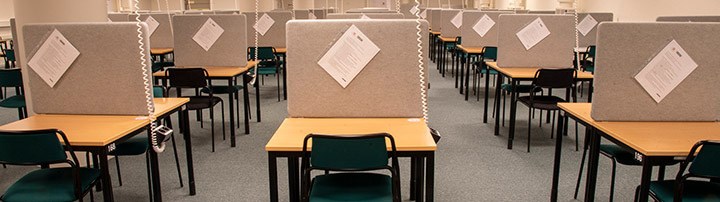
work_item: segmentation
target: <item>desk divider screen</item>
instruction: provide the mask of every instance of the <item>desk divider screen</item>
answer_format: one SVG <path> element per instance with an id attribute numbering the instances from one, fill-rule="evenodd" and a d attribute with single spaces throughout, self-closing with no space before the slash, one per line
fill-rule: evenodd
<path id="1" fill-rule="evenodd" d="M 433 18 L 432 11 L 438 8 L 425 8 L 426 16 L 425 20 L 427 20 L 429 25 L 432 30 L 433 31 L 439 31 L 439 28 L 437 28 L 437 30 L 434 28 L 433 27 Z"/>
<path id="2" fill-rule="evenodd" d="M 52 32 L 56 29 L 81 53 L 52 88 L 32 69 L 28 69 L 29 89 L 33 96 L 31 101 L 33 105 L 35 114 L 86 114 L 109 115 L 147 115 L 146 94 L 149 89 L 145 88 L 144 79 L 152 80 L 151 76 L 150 51 L 147 25 L 142 26 L 147 68 L 146 72 L 141 71 L 142 67 L 139 51 L 137 24 L 129 22 L 122 23 L 74 23 L 52 24 L 32 24 L 23 26 L 24 36 L 25 52 L 30 61 L 41 45 L 45 42 Z"/>
<path id="3" fill-rule="evenodd" d="M 372 19 L 403 19 L 405 18 L 403 14 L 399 13 L 346 13 L 344 14 L 338 13 L 327 14 L 327 19 L 359 19 L 364 15 Z"/>
<path id="4" fill-rule="evenodd" d="M 304 19 L 309 19 L 309 10 L 293 10 L 295 19 L 299 20 Z"/>
<path id="5" fill-rule="evenodd" d="M 498 42 L 498 34 L 499 26 L 498 19 L 500 14 L 512 14 L 512 12 L 504 11 L 464 11 L 463 16 L 463 26 L 461 27 L 462 45 L 465 47 L 476 47 L 493 46 L 497 46 Z M 472 28 L 485 14 L 497 23 L 482 37 Z"/>
<path id="6" fill-rule="evenodd" d="M 243 67 L 247 65 L 247 43 L 246 20 L 245 15 L 232 14 L 234 15 L 223 14 L 225 15 L 174 15 L 173 22 L 175 32 L 174 39 L 174 47 L 175 65 L 180 67 L 185 66 L 238 66 Z M 209 18 L 212 18 L 224 31 L 211 48 L 207 51 L 195 42 L 192 38 Z"/>
<path id="7" fill-rule="evenodd" d="M 720 16 L 660 16 L 655 20 L 658 22 L 720 22 Z"/>
<path id="8" fill-rule="evenodd" d="M 573 53 L 575 45 L 575 24 L 573 15 L 522 14 L 501 14 L 498 21 L 499 25 L 498 52 L 498 67 L 529 67 L 552 68 L 571 68 L 573 60 Z M 527 51 L 523 45 L 515 34 L 527 26 L 537 18 L 541 19 L 549 30 L 552 33 Z"/>
<path id="9" fill-rule="evenodd" d="M 432 20 L 430 27 L 432 27 L 434 33 L 435 32 L 442 32 L 442 23 L 443 19 L 441 17 L 441 11 L 445 9 L 432 9 L 426 14 L 430 16 L 431 16 Z"/>
<path id="10" fill-rule="evenodd" d="M 409 11 L 415 6 L 415 3 L 404 3 L 406 4 L 401 4 L 400 9 L 400 13 L 402 13 L 405 19 L 414 19 L 416 18 L 414 14 Z M 418 9 L 418 14 L 419 14 L 426 9 L 422 6 L 421 5 Z"/>
<path id="11" fill-rule="evenodd" d="M 531 11 L 522 9 L 519 9 L 515 10 L 510 10 L 512 11 L 516 14 L 530 14 L 530 12 Z"/>
<path id="12" fill-rule="evenodd" d="M 288 26 L 288 60 L 292 60 L 287 69 L 288 81 L 288 109 L 289 117 L 344 117 L 363 118 L 394 117 L 422 117 L 421 91 L 418 62 L 415 20 L 328 20 L 324 21 L 289 21 Z M 338 37 L 353 24 L 379 47 L 380 51 L 345 89 L 337 83 L 318 63 L 319 59 L 324 55 Z M 422 20 L 421 32 L 424 64 L 427 74 L 427 22 Z"/>
<path id="13" fill-rule="evenodd" d="M 598 121 L 717 121 L 720 116 L 720 84 L 717 80 L 720 76 L 720 57 L 716 56 L 717 49 L 720 45 L 720 39 L 714 33 L 720 33 L 720 23 L 601 23 L 598 33 L 598 47 L 596 55 L 594 78 L 594 95 L 591 114 L 592 118 Z M 654 100 L 634 78 L 648 63 L 654 57 L 672 40 L 676 41 L 699 66 L 659 103 Z"/>
<path id="14" fill-rule="evenodd" d="M 266 13 L 275 21 L 273 25 L 264 35 L 258 34 L 258 46 L 263 47 L 263 46 L 280 47 L 286 47 L 286 23 L 292 19 L 292 13 L 289 11 L 276 11 L 274 12 L 258 12 L 259 17 L 263 16 Z M 246 27 L 248 35 L 247 40 L 247 44 L 250 46 L 254 45 L 255 40 L 254 35 L 256 31 L 253 27 L 255 23 L 255 12 L 245 12 L 244 15 L 246 15 L 248 20 Z"/>
<path id="15" fill-rule="evenodd" d="M 321 9 L 309 9 L 309 12 L 314 14 L 316 17 L 316 19 L 327 19 L 328 9 L 323 9 L 319 8 Z"/>
<path id="16" fill-rule="evenodd" d="M 212 15 L 217 14 L 215 15 L 224 14 L 238 14 L 239 12 L 240 11 L 228 10 L 209 11 L 199 11 L 188 10 L 184 11 L 184 14 L 204 15 Z"/>
<path id="17" fill-rule="evenodd" d="M 392 11 L 387 8 L 379 7 L 367 7 L 365 8 L 356 8 L 347 10 L 345 13 L 382 13 L 395 12 L 393 9 Z"/>
<path id="18" fill-rule="evenodd" d="M 109 19 L 113 22 L 128 22 L 130 21 L 129 16 L 129 14 L 125 13 L 108 13 L 108 19 Z"/>
<path id="19" fill-rule="evenodd" d="M 454 38 L 458 36 L 460 36 L 461 33 L 460 28 L 456 27 L 451 23 L 452 19 L 459 13 L 463 11 L 459 9 L 443 9 L 441 12 L 441 25 L 440 25 L 442 29 L 441 34 L 442 37 L 449 37 Z"/>
<path id="20" fill-rule="evenodd" d="M 579 32 L 578 31 L 579 42 L 579 46 L 582 47 L 586 47 L 594 45 L 596 45 L 598 26 L 597 28 L 597 24 L 593 29 L 584 36 Z M 578 13 L 578 23 L 582 22 L 586 17 L 587 15 L 591 15 L 598 23 L 598 25 L 602 22 L 612 22 L 614 18 L 612 13 Z"/>
<path id="21" fill-rule="evenodd" d="M 554 10 L 530 10 L 526 13 L 531 14 L 556 14 L 556 11 Z"/>
<path id="22" fill-rule="evenodd" d="M 20 47 L 19 43 L 20 43 L 17 33 L 16 21 L 15 18 L 10 18 L 11 33 L 11 37 L 12 35 L 14 45 L 13 48 L 16 53 L 21 52 Z M 16 66 L 20 66 L 22 64 L 19 57 L 16 56 L 15 58 Z"/>
<path id="23" fill-rule="evenodd" d="M 171 13 L 169 17 L 167 13 L 163 14 L 140 14 L 140 20 L 145 21 L 151 15 L 159 24 L 155 31 L 154 31 L 150 37 L 150 48 L 173 48 L 174 46 L 173 35 L 172 30 L 170 25 L 171 21 L 170 22 L 171 17 L 175 15 Z"/>

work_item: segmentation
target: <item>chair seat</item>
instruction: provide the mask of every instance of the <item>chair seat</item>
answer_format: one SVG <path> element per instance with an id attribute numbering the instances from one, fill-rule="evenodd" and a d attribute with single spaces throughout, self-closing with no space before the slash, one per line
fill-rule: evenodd
<path id="1" fill-rule="evenodd" d="M 496 75 L 499 73 L 495 70 L 491 69 L 482 69 L 481 68 L 480 73 L 485 74 Z M 509 88 L 509 87 L 510 86 L 506 87 Z"/>
<path id="2" fill-rule="evenodd" d="M 626 165 L 641 165 L 641 162 L 637 161 L 634 157 L 634 153 L 618 145 L 612 144 L 601 144 L 599 148 L 601 154 L 602 154 L 610 158 L 615 158 L 616 161 L 621 164 Z"/>
<path id="3" fill-rule="evenodd" d="M 216 96 L 211 97 L 207 96 L 191 96 L 189 101 L 186 105 L 187 109 L 190 110 L 194 110 L 205 109 L 213 107 L 216 103 L 222 102 L 222 99 Z"/>
<path id="4" fill-rule="evenodd" d="M 371 173 L 340 173 L 336 174 L 321 175 L 314 178 L 310 194 L 310 201 L 315 202 L 348 201 L 363 201 L 367 202 L 374 201 L 393 201 L 392 184 L 392 178 L 386 175 Z"/>
<path id="5" fill-rule="evenodd" d="M 1 101 L 0 102 L 0 107 L 9 108 L 19 108 L 26 107 L 25 97 L 23 96 L 16 95 L 16 96 L 9 97 Z"/>
<path id="6" fill-rule="evenodd" d="M 584 71 L 587 72 L 594 72 L 594 67 L 584 67 Z"/>
<path id="7" fill-rule="evenodd" d="M 229 86 L 226 85 L 222 86 L 215 86 L 215 85 L 210 88 L 204 87 L 206 88 L 201 89 L 201 92 L 204 93 L 208 93 L 213 92 L 213 94 L 224 94 L 235 93 L 243 89 L 243 86 L 241 85 Z"/>
<path id="8" fill-rule="evenodd" d="M 720 183 L 716 183 L 704 181 L 687 180 L 684 184 L 683 195 L 683 202 L 701 202 L 720 201 Z M 666 181 L 654 181 L 650 183 L 650 192 L 656 196 L 659 201 L 673 201 L 674 196 L 675 180 L 668 180 Z"/>
<path id="9" fill-rule="evenodd" d="M 72 201 L 77 200 L 74 190 L 74 181 L 72 168 L 54 168 L 50 169 L 42 169 L 33 171 L 24 176 L 8 188 L 1 201 Z M 90 188 L 92 184 L 100 176 L 100 170 L 89 168 L 79 168 L 81 187 L 82 191 Z"/>
<path id="10" fill-rule="evenodd" d="M 518 93 L 530 93 L 530 92 L 533 88 L 533 86 L 531 85 L 516 85 L 515 88 L 515 90 L 516 88 Z M 509 92 L 514 92 L 514 91 L 511 84 L 502 84 L 501 87 L 502 90 Z M 540 92 L 543 90 L 539 88 L 538 88 L 534 91 L 536 92 Z"/>
<path id="11" fill-rule="evenodd" d="M 276 74 L 277 70 L 276 68 L 272 67 L 273 68 L 267 67 L 265 68 L 258 68 L 258 74 L 261 75 L 267 75 Z"/>
<path id="12" fill-rule="evenodd" d="M 109 152 L 109 155 L 127 156 L 131 156 L 143 154 L 149 149 L 149 145 L 148 137 L 144 135 L 138 135 L 127 140 L 123 142 L 116 144 L 115 150 Z"/>
<path id="13" fill-rule="evenodd" d="M 518 98 L 518 102 L 519 101 L 527 106 L 529 106 L 533 108 L 545 110 L 559 110 L 557 103 L 561 102 L 565 102 L 565 100 L 561 98 L 554 96 L 534 96 L 534 97 L 531 104 L 530 101 L 530 96 L 523 96 Z"/>

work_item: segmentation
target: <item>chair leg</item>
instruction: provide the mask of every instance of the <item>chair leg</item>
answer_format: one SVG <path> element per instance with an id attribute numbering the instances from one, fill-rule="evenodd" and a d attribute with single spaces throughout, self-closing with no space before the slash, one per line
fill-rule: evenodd
<path id="1" fill-rule="evenodd" d="M 214 136 L 215 138 L 214 121 L 214 111 L 212 105 L 209 109 L 209 114 L 211 122 L 211 136 L 212 152 L 215 152 L 215 141 Z"/>
<path id="2" fill-rule="evenodd" d="M 116 167 L 119 185 L 120 186 L 122 186 L 122 180 L 120 168 L 119 157 L 116 155 L 115 154 Z"/>
<path id="3" fill-rule="evenodd" d="M 279 103 L 281 100 L 280 96 L 281 92 L 280 79 L 279 73 L 276 73 L 277 89 L 277 99 Z"/>
<path id="4" fill-rule="evenodd" d="M 554 126 L 555 122 L 555 118 L 556 112 L 554 111 L 549 111 L 546 113 L 550 113 L 551 115 L 551 134 L 554 134 L 555 124 Z"/>
<path id="5" fill-rule="evenodd" d="M 202 110 L 198 110 L 196 111 L 198 118 L 198 122 L 200 122 L 201 129 L 202 128 L 204 128 L 203 119 L 203 112 Z"/>
<path id="6" fill-rule="evenodd" d="M 528 118 L 527 139 L 527 150 L 528 154 L 530 152 L 531 134 L 531 119 L 532 113 L 528 113 Z M 534 109 L 532 108 L 527 108 L 532 112 Z"/>
<path id="7" fill-rule="evenodd" d="M 506 95 L 505 93 L 501 93 L 502 95 L 503 103 L 501 109 L 502 107 L 502 112 L 501 121 L 503 128 L 505 125 L 505 118 L 504 120 L 506 111 L 505 109 L 506 107 Z"/>
<path id="8" fill-rule="evenodd" d="M 612 162 L 611 180 L 611 185 L 610 192 L 609 201 L 612 202 L 614 197 L 615 178 L 616 176 L 616 165 L 617 163 L 615 159 L 613 157 Z"/>
<path id="9" fill-rule="evenodd" d="M 585 158 L 587 153 L 588 147 L 588 140 L 586 139 L 584 144 L 584 148 L 581 160 L 581 163 L 578 176 L 577 179 L 574 195 L 574 199 L 577 199 L 578 194 L 580 185 L 580 182 L 582 178 L 583 168 L 584 168 Z"/>
<path id="10" fill-rule="evenodd" d="M 226 132 L 225 120 L 224 111 L 224 105 L 223 101 L 220 102 L 221 110 L 221 120 L 222 126 L 223 140 L 225 140 Z"/>
<path id="11" fill-rule="evenodd" d="M 180 184 L 180 188 L 184 186 L 182 178 L 181 170 L 179 162 L 179 160 L 176 143 L 175 138 L 173 133 L 172 136 L 172 140 L 171 138 L 173 148 L 174 156 L 174 158 L 176 162 L 176 167 Z"/>
<path id="12" fill-rule="evenodd" d="M 578 144 L 579 143 L 579 139 L 578 124 L 576 120 L 575 123 L 575 147 L 576 151 L 579 151 Z"/>
<path id="13" fill-rule="evenodd" d="M 149 152 L 147 152 L 145 153 L 146 165 L 146 172 L 148 188 L 149 198 L 152 199 L 153 199 L 152 183 L 151 178 L 150 165 Z"/>

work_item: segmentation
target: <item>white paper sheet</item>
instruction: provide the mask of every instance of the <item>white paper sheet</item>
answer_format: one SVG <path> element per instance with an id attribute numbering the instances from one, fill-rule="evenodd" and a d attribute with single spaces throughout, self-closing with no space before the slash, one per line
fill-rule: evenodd
<path id="1" fill-rule="evenodd" d="M 107 22 L 114 22 L 109 18 L 107 18 Z"/>
<path id="2" fill-rule="evenodd" d="M 360 19 L 365 19 L 363 20 L 371 19 L 371 18 L 364 14 L 363 13 L 360 17 Z"/>
<path id="3" fill-rule="evenodd" d="M 426 19 L 427 17 L 427 9 L 423 10 L 420 14 L 420 16 L 422 19 Z"/>
<path id="4" fill-rule="evenodd" d="M 29 60 L 28 64 L 32 70 L 36 72 L 51 88 L 57 83 L 79 55 L 80 53 L 56 28 L 44 43 L 40 47 L 34 56 Z"/>
<path id="5" fill-rule="evenodd" d="M 414 15 L 420 10 L 417 5 L 415 6 L 414 6 L 408 11 L 413 15 Z"/>
<path id="6" fill-rule="evenodd" d="M 463 13 L 464 12 L 460 11 L 452 18 L 451 22 L 456 28 L 460 28 L 462 25 L 462 17 Z"/>
<path id="7" fill-rule="evenodd" d="M 578 25 L 576 29 L 584 36 L 586 36 L 598 23 L 598 21 L 588 14 Z"/>
<path id="8" fill-rule="evenodd" d="M 484 37 L 491 28 L 495 25 L 495 21 L 491 19 L 488 15 L 484 14 L 479 20 L 473 27 L 473 30 L 477 33 L 482 37 Z"/>
<path id="9" fill-rule="evenodd" d="M 264 36 L 267 31 L 272 27 L 275 22 L 267 13 L 266 13 L 261 16 L 253 27 L 258 33 Z"/>
<path id="10" fill-rule="evenodd" d="M 640 71 L 635 77 L 637 81 L 656 102 L 659 103 L 670 93 L 688 76 L 696 69 L 698 65 L 684 50 L 674 39 Z"/>
<path id="11" fill-rule="evenodd" d="M 158 21 L 151 16 L 147 16 L 149 17 L 143 22 L 147 23 L 149 31 L 149 36 L 152 36 L 154 32 L 158 27 L 160 25 Z"/>
<path id="12" fill-rule="evenodd" d="M 345 89 L 349 84 L 365 67 L 375 56 L 380 50 L 372 41 L 368 38 L 353 24 L 335 43 L 318 62 L 319 65 Z"/>
<path id="13" fill-rule="evenodd" d="M 516 35 L 522 43 L 527 50 L 528 50 L 537 44 L 545 38 L 551 34 L 544 23 L 541 19 L 542 18 L 538 18 L 532 22 L 520 31 L 516 33 Z"/>
<path id="14" fill-rule="evenodd" d="M 317 17 L 313 14 L 315 13 L 310 12 L 309 15 L 309 19 L 317 19 Z"/>
<path id="15" fill-rule="evenodd" d="M 216 23 L 212 18 L 208 18 L 208 19 L 203 25 L 198 32 L 194 35 L 192 39 L 205 50 L 208 51 L 212 47 L 219 37 L 223 34 L 224 30 L 221 26 Z"/>

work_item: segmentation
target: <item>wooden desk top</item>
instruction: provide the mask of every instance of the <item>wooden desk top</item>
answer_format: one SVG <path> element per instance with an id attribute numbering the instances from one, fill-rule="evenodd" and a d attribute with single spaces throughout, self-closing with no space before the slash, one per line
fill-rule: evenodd
<path id="1" fill-rule="evenodd" d="M 535 74 L 539 68 L 535 67 L 520 67 L 506 68 L 502 68 L 497 66 L 497 62 L 486 62 L 487 65 L 493 69 L 511 78 L 516 79 L 530 79 L 534 78 Z M 588 72 L 578 71 L 577 79 L 585 80 L 589 80 L 593 79 L 592 73 Z"/>
<path id="2" fill-rule="evenodd" d="M 468 54 L 482 54 L 484 49 L 482 48 L 484 47 L 465 47 L 461 45 L 455 45 L 464 52 Z"/>
<path id="3" fill-rule="evenodd" d="M 439 37 L 442 42 L 456 42 L 457 40 L 457 38 L 453 37 Z"/>
<path id="4" fill-rule="evenodd" d="M 598 122 L 591 118 L 590 114 L 591 110 L 591 103 L 560 103 L 559 107 L 573 116 L 578 118 L 610 136 L 618 140 L 631 147 L 635 150 L 647 156 L 687 156 L 689 151 L 696 142 L 709 139 L 716 140 L 720 140 L 720 122 Z"/>
<path id="5" fill-rule="evenodd" d="M 137 118 L 140 116 L 123 116 L 101 115 L 69 115 L 39 114 L 1 126 L 0 130 L 30 130 L 49 129 L 53 128 L 61 130 L 66 134 L 71 145 L 76 146 L 105 146 L 149 124 L 149 120 L 145 118 Z M 156 115 L 159 116 L 171 111 L 174 107 L 179 107 L 190 100 L 187 98 L 159 98 L 154 100 L 156 105 Z"/>
<path id="6" fill-rule="evenodd" d="M 209 78 L 210 77 L 218 77 L 222 78 L 231 77 L 235 77 L 241 74 L 246 72 L 257 64 L 257 62 L 253 61 L 248 61 L 248 64 L 244 67 L 222 67 L 210 66 L 202 67 L 208 71 Z M 165 76 L 165 71 L 160 71 L 153 73 L 153 77 L 164 78 Z M 184 68 L 182 67 L 174 67 L 177 68 Z"/>
<path id="7" fill-rule="evenodd" d="M 275 47 L 275 51 L 277 51 L 274 53 L 285 54 L 287 53 L 287 48 L 285 47 Z"/>
<path id="8" fill-rule="evenodd" d="M 430 31 L 431 34 L 435 35 L 439 35 L 442 33 L 438 31 Z"/>
<path id="9" fill-rule="evenodd" d="M 175 50 L 172 48 L 151 48 L 150 52 L 151 52 L 152 55 L 163 55 L 168 54 L 173 52 Z"/>
<path id="10" fill-rule="evenodd" d="M 422 119 L 415 119 L 414 122 L 407 118 L 286 118 L 277 130 L 265 147 L 265 151 L 282 151 L 297 152 L 302 151 L 302 145 L 305 136 L 311 133 L 322 134 L 365 134 L 386 132 L 392 135 L 396 143 L 396 147 L 398 151 L 435 151 L 437 146 L 431 136 L 427 126 Z"/>

